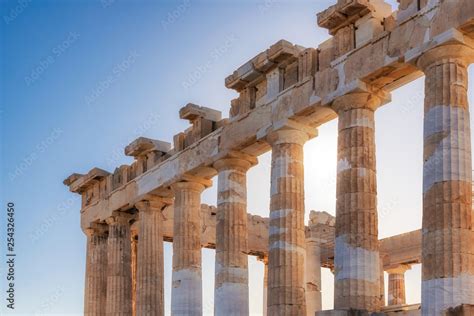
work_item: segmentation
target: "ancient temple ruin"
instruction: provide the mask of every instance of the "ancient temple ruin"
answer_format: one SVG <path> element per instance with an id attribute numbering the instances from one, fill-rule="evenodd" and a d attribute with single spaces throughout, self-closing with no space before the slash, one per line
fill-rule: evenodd
<path id="1" fill-rule="evenodd" d="M 174 144 L 140 137 L 125 148 L 125 154 L 135 158 L 134 164 L 120 166 L 112 173 L 96 168 L 84 174 L 73 174 L 64 181 L 71 191 L 82 195 L 81 228 L 88 235 L 85 299 L 85 315 L 164 315 L 163 241 L 173 242 L 171 315 L 202 315 L 201 247 L 215 248 L 215 315 L 249 315 L 248 256 L 257 256 L 265 266 L 264 315 L 364 315 L 372 313 L 383 315 L 474 315 L 474 234 L 472 224 L 472 171 L 467 68 L 474 60 L 474 0 L 400 0 L 396 13 L 382 0 L 338 0 L 336 4 L 317 15 L 318 26 L 329 30 L 332 37 L 317 47 L 307 48 L 281 40 L 249 60 L 225 79 L 225 86 L 238 92 L 240 96 L 231 102 L 229 118 L 222 118 L 220 112 L 190 103 L 180 110 L 180 118 L 190 121 L 191 127 L 174 137 Z M 390 101 L 390 92 L 424 75 L 426 79 L 424 123 L 423 222 L 420 230 L 380 240 L 378 230 L 374 111 Z M 337 117 L 338 121 L 338 143 L 336 217 L 322 212 L 312 212 L 308 223 L 304 222 L 303 144 L 310 140 L 317 141 L 317 128 Z M 246 172 L 258 163 L 258 156 L 272 150 L 271 180 L 271 198 L 268 219 L 247 213 Z M 407 306 L 405 298 L 404 272 L 412 265 L 422 263 L 422 304 Z M 335 276 L 334 311 L 321 311 L 321 267 L 331 268 Z M 218 193 L 217 206 L 201 205 L 201 192 L 212 185 L 216 174 Z M 383 271 L 389 272 L 388 293 L 384 293 Z"/>

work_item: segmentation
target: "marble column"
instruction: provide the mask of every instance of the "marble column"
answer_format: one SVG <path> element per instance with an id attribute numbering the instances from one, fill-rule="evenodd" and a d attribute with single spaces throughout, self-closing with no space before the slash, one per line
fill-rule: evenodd
<path id="1" fill-rule="evenodd" d="M 387 270 L 389 276 L 388 293 L 388 306 L 399 305 L 406 305 L 405 282 L 405 272 L 411 267 L 404 265 L 398 267 L 392 268 Z"/>
<path id="2" fill-rule="evenodd" d="M 202 279 L 201 256 L 201 193 L 205 188 L 203 184 L 192 182 L 179 182 L 171 185 L 175 195 L 174 214 L 173 262 L 172 282 L 171 315 L 187 315 L 192 316 L 197 315 L 201 316 L 203 311 L 202 304 Z"/>
<path id="3" fill-rule="evenodd" d="M 132 276 L 132 316 L 136 316 L 137 314 L 136 304 L 137 300 L 137 249 L 138 239 L 137 241 L 138 236 L 137 236 L 136 232 L 132 231 L 131 234 L 131 248 Z"/>
<path id="4" fill-rule="evenodd" d="M 246 174 L 252 163 L 248 160 L 233 158 L 219 160 L 213 166 L 218 172 L 218 191 L 216 221 L 216 244 L 214 310 L 216 316 L 235 315 L 249 315 L 248 260 L 247 202 Z"/>
<path id="5" fill-rule="evenodd" d="M 105 316 L 105 307 L 107 287 L 107 230 L 106 225 L 97 224 L 94 227 L 86 229 L 87 241 L 86 267 L 85 284 L 84 307 L 84 316 Z"/>
<path id="6" fill-rule="evenodd" d="M 106 315 L 111 316 L 130 316 L 132 313 L 132 282 L 131 259 L 130 225 L 131 215 L 126 213 L 117 213 L 105 220 L 109 226 L 109 233 L 107 249 L 107 257 L 108 261 L 107 270 L 107 288 L 106 311 Z"/>
<path id="7" fill-rule="evenodd" d="M 424 139 L 423 193 L 422 254 L 422 315 L 444 315 L 446 310 L 464 304 L 474 304 L 474 233 L 472 225 L 472 168 L 470 119 L 468 99 L 468 65 L 474 58 L 474 51 L 462 45 L 447 45 L 430 50 L 419 59 L 418 64 L 425 74 Z"/>
<path id="8" fill-rule="evenodd" d="M 385 275 L 383 257 L 381 256 L 380 255 L 379 268 L 380 266 L 379 271 L 380 275 L 379 276 L 379 289 L 380 293 L 379 297 L 380 301 L 380 304 L 379 304 L 381 308 L 385 306 Z"/>
<path id="9" fill-rule="evenodd" d="M 264 268 L 263 287 L 263 316 L 267 316 L 267 307 L 268 287 L 268 258 L 266 257 L 264 258 L 259 258 L 258 260 L 262 261 L 262 263 L 264 264 Z"/>
<path id="10" fill-rule="evenodd" d="M 138 235 L 139 239 L 137 257 L 137 315 L 142 315 L 155 316 L 164 315 L 164 270 L 163 245 L 162 209 L 167 205 L 159 198 L 151 200 L 145 200 L 134 204 L 139 211 L 138 230 Z"/>
<path id="11" fill-rule="evenodd" d="M 272 132 L 267 138 L 272 147 L 271 188 L 269 241 L 268 300 L 268 315 L 306 315 L 304 274 L 305 263 L 304 182 L 303 145 L 308 139 L 308 134 L 297 129 L 285 129 Z"/>
<path id="12" fill-rule="evenodd" d="M 374 111 L 381 103 L 381 99 L 373 94 L 365 93 L 352 93 L 336 99 L 333 104 L 333 108 L 338 114 L 338 148 L 336 208 L 335 257 L 335 290 L 334 303 L 335 309 L 350 309 L 376 311 L 380 309 L 380 265 L 378 235 L 375 143 Z"/>
<path id="13" fill-rule="evenodd" d="M 322 309 L 321 284 L 321 252 L 320 243 L 319 239 L 315 238 L 306 238 L 306 265 L 305 269 L 306 291 L 306 296 L 307 316 L 314 316 L 316 312 L 321 311 Z"/>

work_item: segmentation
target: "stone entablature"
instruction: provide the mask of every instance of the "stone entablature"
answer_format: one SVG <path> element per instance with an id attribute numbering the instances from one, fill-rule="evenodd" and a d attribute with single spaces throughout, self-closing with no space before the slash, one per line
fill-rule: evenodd
<path id="1" fill-rule="evenodd" d="M 322 62 L 321 51 L 318 60 L 319 70 L 305 80 L 299 82 L 290 89 L 282 91 L 269 102 L 254 108 L 244 116 L 240 116 L 228 124 L 220 127 L 181 151 L 173 150 L 173 155 L 132 180 L 127 177 L 126 167 L 116 170 L 115 177 L 120 179 L 114 189 L 110 186 L 102 195 L 104 199 L 86 204 L 92 217 L 106 218 L 100 215 L 102 209 L 107 209 L 106 213 L 132 205 L 134 200 L 139 200 L 140 196 L 167 186 L 184 174 L 215 176 L 206 167 L 211 166 L 214 161 L 234 150 L 238 150 L 257 156 L 269 150 L 269 146 L 254 136 L 265 132 L 269 125 L 286 120 L 294 120 L 313 127 L 321 125 L 336 117 L 335 113 L 328 106 L 336 97 L 355 90 L 394 89 L 419 77 L 422 73 L 412 64 L 403 61 L 414 60 L 423 52 L 437 46 L 452 42 L 458 42 L 469 46 L 472 40 L 466 35 L 473 34 L 473 23 L 470 14 L 474 9 L 471 1 L 464 0 L 459 3 L 443 2 L 433 6 L 429 12 L 420 11 L 402 24 L 396 26 L 389 32 L 384 32 L 362 47 L 356 48 L 324 69 L 321 66 Z M 449 19 L 440 18 L 449 11 Z M 287 47 L 287 44 L 278 44 L 277 47 Z M 287 59 L 290 53 L 282 53 Z M 292 58 L 297 56 L 294 48 Z M 151 178 L 159 180 L 151 182 Z M 282 48 L 276 50 L 286 51 Z"/>

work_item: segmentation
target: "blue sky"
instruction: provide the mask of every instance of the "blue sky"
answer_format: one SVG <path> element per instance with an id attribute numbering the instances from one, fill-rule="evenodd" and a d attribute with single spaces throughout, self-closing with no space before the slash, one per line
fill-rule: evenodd
<path id="1" fill-rule="evenodd" d="M 224 78 L 243 63 L 282 38 L 307 47 L 315 47 L 328 37 L 327 32 L 317 28 L 315 14 L 332 4 L 331 0 L 305 1 L 132 1 L 109 0 L 57 1 L 1 1 L 0 37 L 1 157 L 1 205 L 11 201 L 16 204 L 16 282 L 16 310 L 12 315 L 56 314 L 77 315 L 82 314 L 85 238 L 79 227 L 80 198 L 67 190 L 61 181 L 73 172 L 88 172 L 93 166 L 109 170 L 132 160 L 123 155 L 123 148 L 140 135 L 172 142 L 173 135 L 188 127 L 178 116 L 179 108 L 191 102 L 221 110 L 227 116 L 231 100 L 237 93 L 224 88 Z M 393 93 L 393 102 L 376 112 L 380 236 L 384 237 L 416 229 L 421 226 L 421 187 L 423 78 Z M 305 145 L 306 208 L 335 213 L 336 133 L 337 121 L 333 121 L 320 128 L 320 136 Z M 249 172 L 249 212 L 268 216 L 270 174 L 269 157 L 267 153 L 260 158 L 260 164 Z M 256 315 L 261 311 L 262 264 L 250 257 L 251 293 L 251 312 Z M 212 313 L 213 251 L 203 250 L 204 297 L 206 316 Z M 419 302 L 420 267 L 416 267 L 407 274 L 408 302 Z M 6 313 L 4 294 L 5 212 L 1 211 L 1 282 L 0 314 Z M 166 301 L 169 312 L 171 260 L 171 246 L 165 244 Z M 332 302 L 332 283 L 330 271 L 323 271 L 324 306 L 330 309 Z M 203 203 L 216 204 L 216 193 L 214 186 L 203 194 Z"/>

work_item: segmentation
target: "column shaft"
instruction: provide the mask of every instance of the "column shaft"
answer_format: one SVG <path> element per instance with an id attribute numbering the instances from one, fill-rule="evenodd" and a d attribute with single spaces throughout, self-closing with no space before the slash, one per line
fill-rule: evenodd
<path id="1" fill-rule="evenodd" d="M 111 316 L 130 316 L 132 313 L 132 286 L 131 257 L 130 226 L 129 222 L 130 218 L 127 214 L 121 214 L 106 219 L 109 226 L 108 251 L 107 280 L 107 290 L 106 315 Z"/>
<path id="2" fill-rule="evenodd" d="M 85 286 L 84 305 L 84 315 L 89 316 L 105 316 L 105 309 L 107 286 L 107 236 L 104 230 L 88 229 L 87 232 L 87 243 L 86 266 Z"/>
<path id="3" fill-rule="evenodd" d="M 404 273 L 389 273 L 388 299 L 388 306 L 399 305 L 406 305 L 405 288 L 405 277 Z"/>
<path id="4" fill-rule="evenodd" d="M 202 279 L 201 256 L 201 194 L 204 189 L 203 185 L 191 182 L 180 182 L 173 184 L 172 188 L 175 194 L 174 219 L 173 258 L 172 288 L 171 309 L 171 315 L 202 315 Z"/>
<path id="5" fill-rule="evenodd" d="M 137 255 L 138 259 L 137 274 L 137 315 L 158 316 L 164 315 L 164 265 L 163 252 L 162 209 L 165 205 L 158 201 L 141 201 L 135 205 L 139 210 L 139 228 L 138 233 L 139 238 Z"/>
<path id="6" fill-rule="evenodd" d="M 138 244 L 136 233 L 135 235 L 133 231 L 131 237 L 131 251 L 132 273 L 132 316 L 136 316 L 137 314 L 136 304 L 137 300 L 137 242 Z"/>
<path id="7" fill-rule="evenodd" d="M 376 200 L 376 170 L 374 120 L 374 110 L 380 103 L 380 99 L 367 93 L 357 93 L 344 96 L 335 101 L 334 106 L 339 116 L 338 155 L 337 174 L 336 232 L 335 249 L 335 309 L 351 309 L 377 311 L 380 307 L 380 273 L 378 235 L 378 224 Z"/>
<path id="8" fill-rule="evenodd" d="M 271 134 L 268 139 L 272 146 L 271 191 L 269 241 L 268 311 L 268 315 L 306 315 L 304 275 L 305 262 L 304 184 L 303 145 L 308 138 L 306 133 L 296 130 L 279 130 Z"/>
<path id="9" fill-rule="evenodd" d="M 237 159 L 224 159 L 217 162 L 214 167 L 218 170 L 218 190 L 216 235 L 215 280 L 215 295 L 214 300 L 216 316 L 233 315 L 249 315 L 248 264 L 247 200 L 246 174 L 251 165 L 248 161 Z"/>
<path id="10" fill-rule="evenodd" d="M 307 316 L 314 316 L 316 312 L 320 311 L 322 310 L 321 291 L 321 251 L 319 241 L 314 239 L 306 239 L 306 266 L 305 270 L 306 288 L 306 296 Z"/>
<path id="11" fill-rule="evenodd" d="M 422 315 L 443 315 L 447 309 L 464 304 L 474 304 L 474 232 L 472 228 L 472 170 L 470 118 L 467 91 L 468 85 L 467 60 L 474 55 L 473 51 L 461 45 L 452 45 L 434 49 L 421 57 L 419 64 L 425 73 L 424 150 L 423 185 L 422 287 Z"/>
<path id="12" fill-rule="evenodd" d="M 263 258 L 264 267 L 264 271 L 263 290 L 263 316 L 267 316 L 268 312 L 267 314 L 268 306 L 267 308 L 268 300 L 268 260 L 266 257 L 264 260 Z"/>

